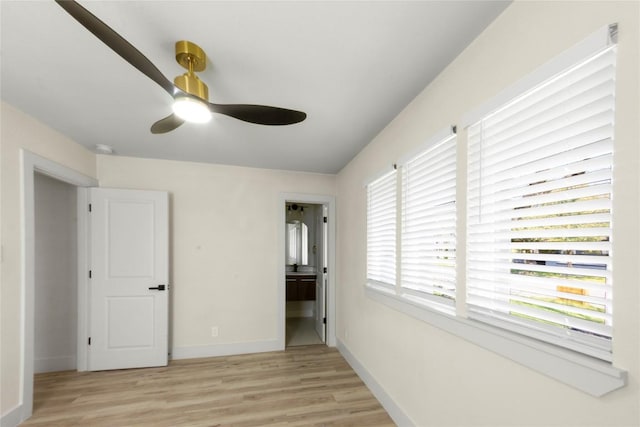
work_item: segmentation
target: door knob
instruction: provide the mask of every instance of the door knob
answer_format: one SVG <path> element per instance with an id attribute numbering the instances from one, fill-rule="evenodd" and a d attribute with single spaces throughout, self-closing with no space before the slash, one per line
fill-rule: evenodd
<path id="1" fill-rule="evenodd" d="M 166 286 L 164 285 L 159 285 L 155 287 L 150 287 L 147 289 L 152 290 L 157 290 L 164 291 Z"/>

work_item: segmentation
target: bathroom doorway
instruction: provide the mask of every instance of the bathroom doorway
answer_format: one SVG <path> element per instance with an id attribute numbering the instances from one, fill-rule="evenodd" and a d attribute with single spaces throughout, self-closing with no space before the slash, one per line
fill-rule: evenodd
<path id="1" fill-rule="evenodd" d="M 286 322 L 285 341 L 286 347 L 305 345 L 324 344 L 326 331 L 325 297 L 326 287 L 325 273 L 326 267 L 326 225 L 325 221 L 326 207 L 321 204 L 286 202 L 285 249 L 285 257 L 286 287 L 285 291 L 286 309 Z"/>
<path id="2" fill-rule="evenodd" d="M 320 344 L 335 345 L 335 331 L 332 302 L 333 296 L 332 270 L 334 249 L 332 216 L 334 211 L 333 198 L 318 196 L 301 197 L 286 198 L 282 203 L 283 214 L 281 256 L 283 267 L 282 281 L 283 287 L 283 347 Z"/>

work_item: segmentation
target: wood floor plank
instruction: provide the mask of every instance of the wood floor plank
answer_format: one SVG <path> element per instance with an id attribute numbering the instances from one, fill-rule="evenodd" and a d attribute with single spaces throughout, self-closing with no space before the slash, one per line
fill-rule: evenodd
<path id="1" fill-rule="evenodd" d="M 292 347 L 286 351 L 212 358 L 171 361 L 169 367 L 96 372 L 67 372 L 40 374 L 35 376 L 34 415 L 22 426 L 57 426 L 134 427 L 161 426 L 200 427 L 223 426 L 247 427 L 340 426 L 394 426 L 392 420 L 336 349 L 321 345 Z"/>

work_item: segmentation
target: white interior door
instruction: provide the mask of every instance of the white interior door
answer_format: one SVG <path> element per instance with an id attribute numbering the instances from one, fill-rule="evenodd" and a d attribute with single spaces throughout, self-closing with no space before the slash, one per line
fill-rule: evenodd
<path id="1" fill-rule="evenodd" d="M 91 240 L 89 295 L 89 331 L 88 370 L 118 369 L 167 365 L 168 353 L 168 196 L 167 192 L 93 188 L 89 192 Z"/>
<path id="2" fill-rule="evenodd" d="M 321 206 L 322 212 L 317 230 L 320 230 L 319 239 L 315 239 L 320 243 L 320 262 L 316 264 L 319 268 L 317 269 L 315 311 L 316 315 L 315 324 L 315 328 L 317 333 L 323 342 L 326 342 L 326 294 L 327 284 L 328 236 L 328 209 L 325 205 Z"/>

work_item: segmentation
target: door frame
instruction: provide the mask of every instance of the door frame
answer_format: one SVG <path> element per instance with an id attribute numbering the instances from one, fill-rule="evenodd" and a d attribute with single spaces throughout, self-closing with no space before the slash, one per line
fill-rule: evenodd
<path id="1" fill-rule="evenodd" d="M 22 237 L 21 300 L 21 344 L 22 363 L 21 370 L 22 375 L 21 422 L 32 416 L 33 408 L 35 309 L 35 199 L 34 174 L 37 172 L 74 186 L 79 190 L 83 187 L 98 186 L 98 180 L 80 173 L 72 169 L 21 148 L 20 155 L 22 170 L 22 186 L 21 196 L 22 214 L 21 233 Z M 83 209 L 86 205 L 80 205 L 80 195 L 82 191 L 78 191 L 78 213 L 77 217 L 78 229 L 77 237 L 78 241 L 78 310 L 81 299 L 85 297 L 87 287 L 81 286 L 83 277 L 86 270 L 86 217 Z M 78 314 L 78 330 L 77 363 L 79 371 L 83 362 L 86 369 L 86 346 L 79 343 L 84 344 L 85 331 L 81 331 L 81 325 L 83 320 L 86 327 L 86 319 L 81 320 L 84 314 L 79 309 Z"/>
<path id="2" fill-rule="evenodd" d="M 286 203 L 302 203 L 324 205 L 328 207 L 328 255 L 327 264 L 328 270 L 326 296 L 326 315 L 327 319 L 326 330 L 326 346 L 336 347 L 336 285 L 335 281 L 336 273 L 336 217 L 335 196 L 299 193 L 280 193 L 278 203 L 278 237 L 277 241 L 278 261 L 278 320 L 278 345 L 280 349 L 284 350 L 286 346 L 285 338 L 286 322 L 286 271 L 285 243 Z"/>

